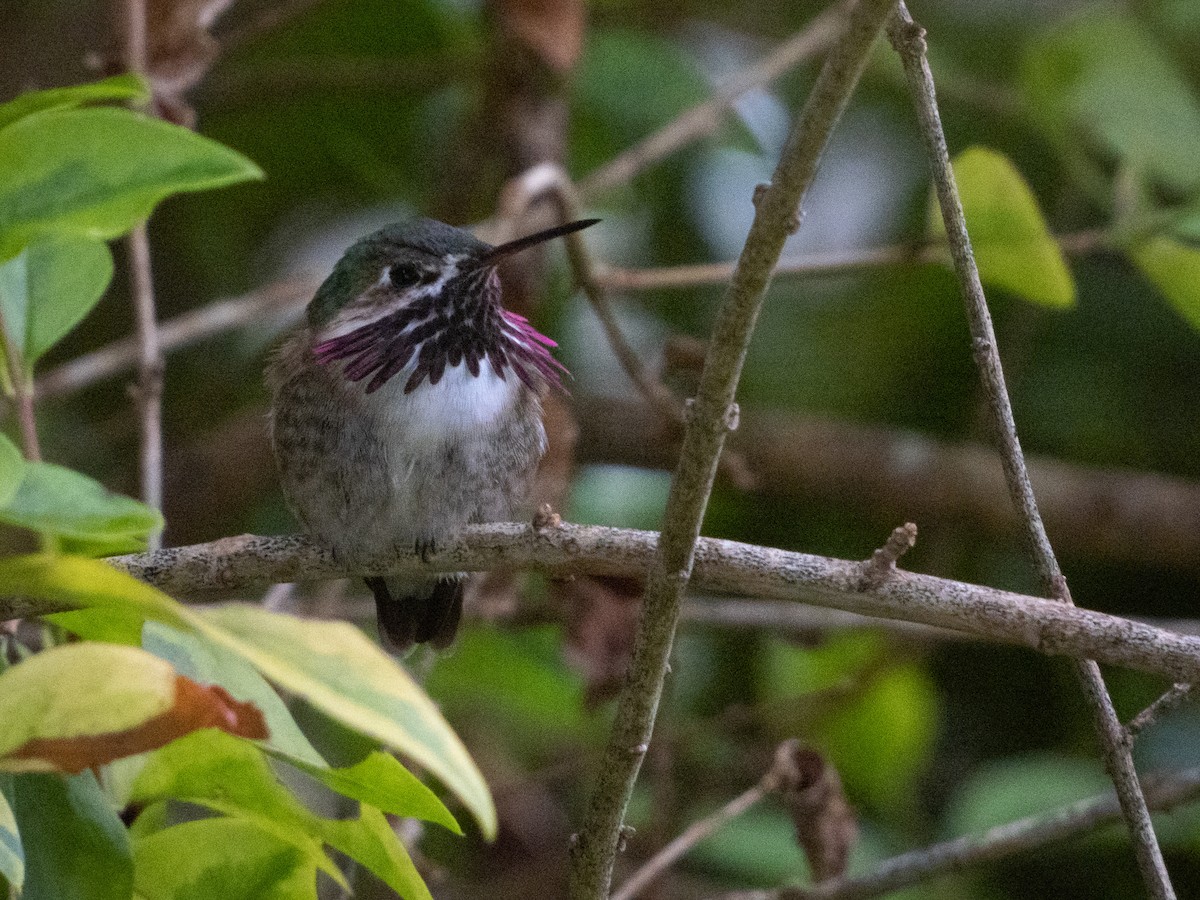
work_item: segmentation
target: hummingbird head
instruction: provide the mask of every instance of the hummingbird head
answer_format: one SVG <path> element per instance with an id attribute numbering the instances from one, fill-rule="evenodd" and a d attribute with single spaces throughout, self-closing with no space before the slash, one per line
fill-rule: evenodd
<path id="1" fill-rule="evenodd" d="M 571 222 L 494 247 L 477 239 L 470 232 L 429 219 L 416 219 L 383 227 L 350 247 L 318 290 L 306 313 L 315 338 L 312 352 L 320 365 L 343 364 L 342 375 L 353 383 L 367 380 L 365 391 L 370 394 L 401 373 L 407 374 L 403 392 L 410 393 L 425 380 L 437 385 L 448 368 L 464 365 L 472 376 L 479 376 L 485 364 L 503 381 L 509 369 L 532 390 L 542 383 L 562 388 L 560 374 L 566 371 L 549 353 L 556 343 L 535 330 L 523 316 L 503 310 L 497 264 L 505 257 L 545 241 L 586 228 L 600 220 L 593 219 Z"/>

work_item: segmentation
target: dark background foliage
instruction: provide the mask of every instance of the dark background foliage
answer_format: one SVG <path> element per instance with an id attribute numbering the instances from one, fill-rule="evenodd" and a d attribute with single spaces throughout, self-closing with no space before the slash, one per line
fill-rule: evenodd
<path id="1" fill-rule="evenodd" d="M 160 315 L 166 319 L 297 272 L 322 276 L 349 241 L 380 223 L 419 212 L 464 225 L 493 214 L 502 178 L 557 152 L 578 179 L 713 91 L 712 86 L 806 24 L 822 5 L 608 0 L 591 4 L 582 31 L 566 4 L 435 0 L 332 0 L 304 5 L 271 30 L 255 28 L 272 4 L 243 0 L 215 29 L 227 48 L 192 95 L 199 130 L 251 157 L 268 175 L 263 183 L 170 200 L 150 224 Z M 1160 292 L 1119 249 L 1161 209 L 1187 208 L 1200 186 L 1200 6 L 1190 2 L 914 3 L 927 30 L 952 153 L 980 144 L 1007 155 L 1028 181 L 1054 234 L 1102 229 L 1112 244 L 1070 259 L 1079 297 L 1072 309 L 1051 309 L 995 287 L 988 291 L 1026 452 L 1092 469 L 1099 480 L 1118 469 L 1174 475 L 1193 492 L 1200 472 L 1200 284 Z M 761 776 L 778 741 L 795 735 L 823 750 L 840 771 L 863 828 L 852 866 L 1089 795 L 1106 787 L 1086 708 L 1066 665 L 1014 649 L 822 627 L 818 620 L 808 634 L 684 627 L 658 732 L 631 811 L 637 831 L 621 864 L 628 867 Z M 603 701 L 604 640 L 628 627 L 614 587 L 599 612 L 532 580 L 517 614 L 480 600 L 496 621 L 469 625 L 451 654 L 415 663 L 489 778 L 502 813 L 498 843 L 463 842 L 432 828 L 420 844 L 437 897 L 556 896 L 610 714 Z M 900 427 L 954 443 L 987 439 L 962 308 L 948 268 L 900 265 L 834 278 L 779 278 L 772 288 L 739 394 L 744 413 Z M 244 532 L 290 531 L 265 437 L 264 357 L 288 316 L 276 316 L 170 356 L 166 382 L 167 542 L 179 544 Z M 722 129 L 587 204 L 605 223 L 587 234 L 597 256 L 612 266 L 662 266 L 734 258 L 750 221 L 752 185 L 766 178 L 817 69 L 814 62 L 749 95 Z M 919 241 L 926 234 L 927 174 L 898 66 L 881 45 L 826 158 L 790 255 Z M 583 434 L 563 511 L 569 520 L 656 527 L 670 474 L 629 465 L 587 413 L 597 402 L 637 398 L 556 256 L 531 303 L 540 327 L 561 341 Z M 896 524 L 914 517 L 905 495 L 856 497 L 854 459 L 847 457 L 842 491 L 789 490 L 761 478 L 750 492 L 723 482 L 709 510 L 706 534 L 849 558 L 865 558 Z M 5 0 L 0 38 L 0 95 L 89 79 L 111 52 L 107 9 L 81 0 Z M 1114 829 L 910 891 L 908 897 L 1129 897 L 1141 889 L 1124 835 Z M 1121 539 L 1065 547 L 1063 564 L 1079 604 L 1125 615 L 1192 619 L 1200 585 L 1200 555 L 1166 564 L 1120 549 Z M 765 803 L 697 848 L 654 894 L 665 898 L 797 880 L 805 866 L 785 810 Z M 39 406 L 45 455 L 135 493 L 137 440 L 123 378 Z M 947 506 L 926 516 L 907 568 L 1032 593 L 1037 583 L 1015 534 Z M 650 368 L 659 369 L 668 337 L 706 337 L 720 286 L 619 295 L 622 322 Z M 1146 769 L 1197 764 L 1200 713 L 1182 709 L 1140 740 L 1136 756 Z M 1200 817 L 1184 810 L 1161 818 L 1161 833 L 1180 896 L 1200 896 Z M 46 362 L 46 368 L 132 331 L 121 275 L 102 304 Z M 364 617 L 364 597 L 335 585 L 304 593 L 299 610 Z M 1125 719 L 1165 687 L 1147 677 L 1112 671 L 1110 687 Z M 1078 529 L 1104 528 L 1103 511 L 1079 509 Z M 683 392 L 695 373 L 676 367 L 667 379 Z"/>

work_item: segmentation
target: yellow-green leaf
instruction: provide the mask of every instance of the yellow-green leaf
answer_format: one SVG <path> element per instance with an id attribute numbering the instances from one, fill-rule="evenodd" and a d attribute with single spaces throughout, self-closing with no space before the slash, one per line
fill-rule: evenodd
<path id="1" fill-rule="evenodd" d="M 1200 329 L 1200 251 L 1166 236 L 1155 236 L 1129 249 L 1130 256 L 1138 267 L 1187 321 L 1195 328 Z"/>
<path id="2" fill-rule="evenodd" d="M 320 817 L 301 804 L 278 780 L 259 747 L 212 730 L 194 733 L 151 755 L 135 782 L 130 799 L 150 804 L 171 798 L 206 806 L 225 815 L 252 819 L 264 830 L 296 846 L 317 867 L 339 881 L 342 877 L 322 849 L 323 842 L 360 862 L 407 899 L 426 900 L 430 896 L 406 851 L 380 811 L 363 803 L 359 817 L 337 820 Z M 414 781 L 418 794 L 426 789 Z"/>
<path id="3" fill-rule="evenodd" d="M 343 768 L 319 766 L 267 747 L 268 752 L 309 775 L 337 793 L 377 808 L 386 813 L 437 823 L 457 834 L 462 835 L 461 827 L 438 797 L 390 754 L 380 751 L 373 752 L 355 765 Z"/>
<path id="4" fill-rule="evenodd" d="M 300 900 L 317 900 L 315 861 L 294 844 L 263 828 L 260 822 L 248 819 L 219 817 L 180 824 L 136 839 L 133 846 L 135 891 L 140 900 Z"/>
<path id="5" fill-rule="evenodd" d="M 6 755 L 35 739 L 50 740 L 100 735 L 130 730 L 169 710 L 175 702 L 176 673 L 170 664 L 140 649 L 119 645 L 86 642 L 59 646 L 34 655 L 0 675 L 0 766 L 7 770 L 48 769 L 37 759 L 8 759 Z"/>
<path id="6" fill-rule="evenodd" d="M 76 773 L 157 748 L 198 729 L 218 728 L 258 740 L 269 736 L 261 712 L 251 704 L 236 701 L 220 688 L 205 686 L 177 674 L 171 665 L 139 648 L 93 642 L 57 646 L 32 656 L 0 675 L 0 719 L 6 727 L 0 741 L 0 769 L 12 771 L 38 771 L 53 770 Z"/>
<path id="7" fill-rule="evenodd" d="M 194 632 L 243 658 L 276 685 L 303 697 L 332 718 L 383 743 L 421 765 L 454 792 L 475 817 L 485 836 L 496 834 L 496 810 L 485 781 L 467 751 L 431 700 L 394 659 L 357 629 L 345 623 L 299 619 L 246 606 L 215 607 L 199 611 L 182 606 L 163 593 L 99 561 L 77 557 L 36 555 L 0 560 L 0 582 L 8 593 L 46 602 L 105 609 L 118 616 L 138 616 Z"/>
<path id="8" fill-rule="evenodd" d="M 47 608 L 60 609 L 67 607 L 104 611 L 131 627 L 149 619 L 184 629 L 189 629 L 188 611 L 165 594 L 113 568 L 105 562 L 71 555 L 34 554 L 0 559 L 0 584 L 6 594 L 46 604 Z"/>
<path id="9" fill-rule="evenodd" d="M 0 507 L 4 506 L 11 500 L 24 476 L 25 461 L 21 452 L 12 441 L 0 433 Z"/>
<path id="10" fill-rule="evenodd" d="M 327 764 L 300 729 L 279 695 L 244 658 L 197 635 L 155 622 L 149 622 L 144 625 L 142 644 L 144 649 L 171 663 L 179 673 L 201 683 L 221 685 L 234 699 L 254 704 L 263 714 L 270 734 L 268 747 L 295 764 L 327 769 Z"/>
<path id="11" fill-rule="evenodd" d="M 243 655 L 269 679 L 305 699 L 332 717 L 406 755 L 440 779 L 463 801 L 487 836 L 494 836 L 497 827 L 495 807 L 484 779 L 469 754 L 430 699 L 399 664 L 359 630 L 346 623 L 300 619 L 249 606 L 232 605 L 202 610 L 198 616 L 204 634 Z"/>
<path id="12" fill-rule="evenodd" d="M 985 148 L 975 147 L 965 151 L 953 160 L 953 167 L 981 280 L 1041 305 L 1062 308 L 1073 305 L 1076 295 L 1075 283 L 1058 245 L 1049 231 L 1031 189 L 1007 157 Z M 931 231 L 936 239 L 945 240 L 945 230 L 936 199 L 931 199 Z"/>
<path id="13" fill-rule="evenodd" d="M 85 104 L 112 101 L 141 101 L 149 99 L 149 88 L 145 81 L 138 76 L 126 73 L 87 84 L 28 92 L 0 105 L 0 129 L 35 112 L 53 109 L 74 108 Z"/>

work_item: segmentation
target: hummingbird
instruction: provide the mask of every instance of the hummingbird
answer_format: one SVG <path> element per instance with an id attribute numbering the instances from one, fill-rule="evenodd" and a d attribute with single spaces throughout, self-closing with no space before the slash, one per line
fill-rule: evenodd
<path id="1" fill-rule="evenodd" d="M 516 252 L 596 224 L 597 219 L 574 221 L 493 247 L 464 230 L 431 219 L 419 218 L 386 226 L 354 243 L 344 254 L 307 307 L 306 321 L 284 339 L 268 365 L 267 382 L 272 394 L 271 437 L 285 499 L 304 529 L 349 567 L 365 566 L 397 551 L 415 550 L 425 559 L 453 529 L 467 524 L 507 520 L 525 497 L 546 446 L 540 400 L 549 389 L 562 389 L 566 370 L 550 353 L 556 344 L 519 315 L 503 308 L 497 263 Z M 374 596 L 381 639 L 397 653 L 424 641 L 442 650 L 453 641 L 461 615 L 465 572 L 423 577 L 365 577 Z"/>

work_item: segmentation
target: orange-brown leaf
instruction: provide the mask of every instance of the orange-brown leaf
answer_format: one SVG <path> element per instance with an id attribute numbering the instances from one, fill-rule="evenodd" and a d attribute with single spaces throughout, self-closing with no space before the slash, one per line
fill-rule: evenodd
<path id="1" fill-rule="evenodd" d="M 204 686 L 182 675 L 176 675 L 174 703 L 169 709 L 134 728 L 103 734 L 31 739 L 7 755 L 12 758 L 44 761 L 60 771 L 76 773 L 120 758 L 155 749 L 193 731 L 213 727 L 250 739 L 266 739 L 269 735 L 262 711 L 252 704 L 235 700 L 225 689 L 216 685 Z"/>

